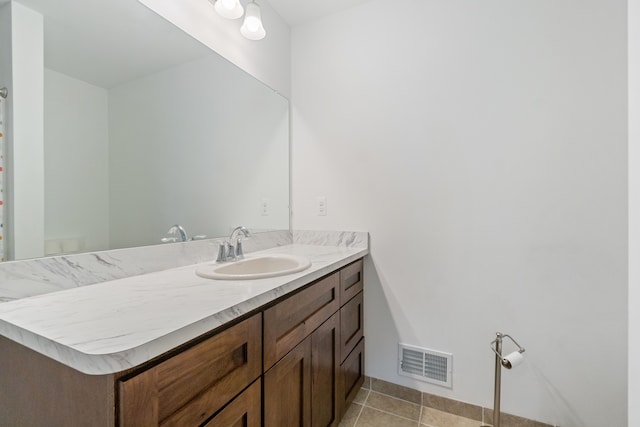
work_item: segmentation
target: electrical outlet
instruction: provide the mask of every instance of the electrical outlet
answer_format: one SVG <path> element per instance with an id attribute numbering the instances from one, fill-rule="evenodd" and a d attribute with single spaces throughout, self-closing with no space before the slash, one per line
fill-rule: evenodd
<path id="1" fill-rule="evenodd" d="M 327 214 L 327 204 L 326 197 L 324 196 L 318 196 L 317 199 L 316 205 L 317 209 L 317 215 L 320 216 L 326 216 Z"/>
<path id="2" fill-rule="evenodd" d="M 261 215 L 264 216 L 268 216 L 269 214 L 269 204 L 267 199 L 262 199 L 261 204 Z"/>

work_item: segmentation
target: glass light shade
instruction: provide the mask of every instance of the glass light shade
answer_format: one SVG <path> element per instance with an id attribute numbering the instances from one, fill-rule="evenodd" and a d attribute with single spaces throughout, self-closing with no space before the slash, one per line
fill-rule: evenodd
<path id="1" fill-rule="evenodd" d="M 235 19 L 239 18 L 244 14 L 244 10 L 239 0 L 209 0 L 215 2 L 214 7 L 217 13 L 222 16 L 228 19 Z"/>
<path id="2" fill-rule="evenodd" d="M 267 35 L 262 23 L 260 8 L 255 2 L 247 3 L 245 18 L 240 30 L 242 35 L 248 39 L 253 40 L 261 40 Z"/>

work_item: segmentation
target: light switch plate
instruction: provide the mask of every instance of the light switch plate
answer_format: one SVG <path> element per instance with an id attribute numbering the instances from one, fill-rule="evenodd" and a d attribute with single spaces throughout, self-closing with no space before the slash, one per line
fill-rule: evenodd
<path id="1" fill-rule="evenodd" d="M 317 196 L 316 207 L 317 215 L 320 216 L 326 216 L 327 214 L 327 205 L 326 196 L 319 196 L 318 198 Z"/>

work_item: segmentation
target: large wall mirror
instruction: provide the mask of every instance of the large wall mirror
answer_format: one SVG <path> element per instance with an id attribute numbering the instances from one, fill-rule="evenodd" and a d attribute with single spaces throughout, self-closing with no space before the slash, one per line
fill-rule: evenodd
<path id="1" fill-rule="evenodd" d="M 160 244 L 172 225 L 181 224 L 190 236 L 224 237 L 236 225 L 244 225 L 254 232 L 289 228 L 289 103 L 286 99 L 192 38 L 135 0 L 16 0 L 22 5 L 42 15 L 44 28 L 44 133 L 45 255 Z M 16 187 L 14 197 L 21 197 Z"/>

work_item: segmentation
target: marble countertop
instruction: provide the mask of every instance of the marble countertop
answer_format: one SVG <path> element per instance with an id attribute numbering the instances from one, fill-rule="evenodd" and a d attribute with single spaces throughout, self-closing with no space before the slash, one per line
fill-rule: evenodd
<path id="1" fill-rule="evenodd" d="M 15 300 L 0 304 L 0 334 L 31 349 L 84 373 L 95 375 L 116 373 L 139 365 L 163 353 L 266 304 L 367 254 L 367 247 L 323 246 L 294 243 L 252 253 L 282 253 L 309 257 L 312 264 L 308 270 L 286 276 L 248 281 L 223 281 L 200 278 L 194 273 L 197 267 L 206 263 L 190 265 Z"/>

